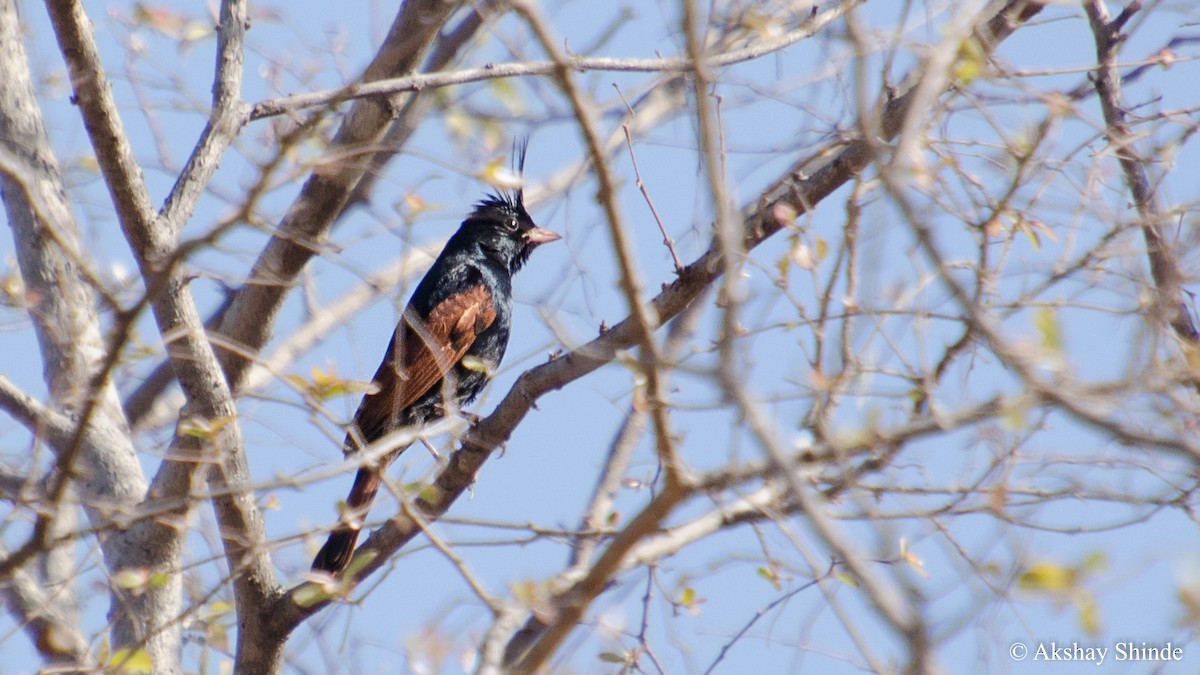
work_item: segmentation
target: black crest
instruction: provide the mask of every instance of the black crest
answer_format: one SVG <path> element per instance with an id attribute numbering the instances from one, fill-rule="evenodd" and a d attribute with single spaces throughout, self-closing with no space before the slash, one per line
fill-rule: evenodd
<path id="1" fill-rule="evenodd" d="M 513 143 L 512 160 L 518 183 L 517 188 L 510 190 L 498 190 L 489 194 L 483 199 L 476 203 L 472 217 L 494 217 L 498 215 L 516 217 L 520 222 L 533 223 L 525 207 L 523 200 L 523 175 L 528 145 L 528 137 L 519 139 L 515 139 Z"/>

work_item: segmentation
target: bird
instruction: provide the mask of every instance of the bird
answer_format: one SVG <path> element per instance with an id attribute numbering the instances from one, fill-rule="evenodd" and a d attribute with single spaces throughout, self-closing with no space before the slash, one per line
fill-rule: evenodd
<path id="1" fill-rule="evenodd" d="M 537 226 L 525 208 L 523 188 L 495 191 L 476 203 L 415 289 L 393 333 L 381 363 L 356 412 L 342 446 L 347 457 L 360 453 L 371 443 L 398 429 L 427 425 L 470 403 L 486 385 L 505 354 L 512 322 L 512 276 L 524 266 L 535 248 L 561 238 L 557 232 Z M 347 520 L 361 521 L 370 508 L 388 466 L 406 449 L 406 445 L 359 469 L 345 503 L 344 515 L 312 562 L 312 570 L 337 575 L 344 571 L 351 560 L 360 529 Z M 514 151 L 519 175 L 523 175 L 527 142 Z"/>

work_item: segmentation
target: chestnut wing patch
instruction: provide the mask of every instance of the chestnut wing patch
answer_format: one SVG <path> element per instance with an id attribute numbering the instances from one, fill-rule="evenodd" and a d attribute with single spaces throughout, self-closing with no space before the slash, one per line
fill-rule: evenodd
<path id="1" fill-rule="evenodd" d="M 425 321 L 407 309 L 394 334 L 390 345 L 372 383 L 375 390 L 365 396 L 355 416 L 355 422 L 364 442 L 369 443 L 388 433 L 400 411 L 411 405 L 438 383 L 463 357 L 478 335 L 496 320 L 496 311 L 491 292 L 481 283 L 448 298 L 434 307 Z M 352 453 L 360 445 L 348 434 L 344 450 Z"/>

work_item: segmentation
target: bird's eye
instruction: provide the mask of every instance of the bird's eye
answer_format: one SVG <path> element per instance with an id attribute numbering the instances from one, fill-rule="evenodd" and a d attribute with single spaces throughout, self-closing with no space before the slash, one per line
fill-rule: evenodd
<path id="1" fill-rule="evenodd" d="M 518 230 L 519 225 L 517 220 L 510 218 L 504 222 L 505 227 L 510 231 L 515 232 Z"/>

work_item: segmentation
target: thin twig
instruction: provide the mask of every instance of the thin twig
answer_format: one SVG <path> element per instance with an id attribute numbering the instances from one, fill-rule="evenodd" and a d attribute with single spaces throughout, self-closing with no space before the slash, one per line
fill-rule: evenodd
<path id="1" fill-rule="evenodd" d="M 743 638 L 748 631 L 762 618 L 770 613 L 774 609 L 800 593 L 819 584 L 822 579 L 814 579 L 786 593 L 755 612 L 749 621 L 727 642 L 723 644 L 717 656 L 704 672 L 705 675 L 712 673 L 734 645 Z M 832 565 L 826 575 L 831 575 L 834 570 Z"/>
<path id="2" fill-rule="evenodd" d="M 1116 68 L 1117 56 L 1123 37 L 1120 32 L 1125 23 L 1141 8 L 1141 1 L 1131 2 L 1117 18 L 1110 21 L 1107 8 L 1103 0 L 1089 0 L 1085 5 L 1096 47 L 1098 65 L 1093 80 L 1106 124 L 1106 133 L 1115 150 L 1127 184 L 1139 215 L 1155 292 L 1155 310 L 1191 352 L 1200 349 L 1200 335 L 1183 300 L 1182 289 L 1183 275 L 1170 242 L 1163 233 L 1168 221 L 1159 202 L 1156 186 L 1146 169 L 1150 161 L 1137 151 L 1134 138 L 1125 122 L 1126 112 L 1121 97 L 1121 81 Z M 1200 380 L 1193 384 L 1200 391 Z"/>
<path id="3" fill-rule="evenodd" d="M 456 569 L 479 600 L 489 608 L 495 617 L 500 617 L 503 613 L 503 603 L 494 597 L 486 588 L 484 583 L 470 568 L 465 561 L 453 548 L 450 544 L 442 539 L 432 528 L 404 495 L 402 490 L 393 485 L 399 497 L 402 512 L 414 521 L 425 536 L 442 555 L 446 557 Z"/>
<path id="4" fill-rule="evenodd" d="M 417 499 L 415 505 L 429 522 L 441 516 L 459 496 L 464 493 L 490 455 L 529 414 L 538 398 L 590 373 L 615 359 L 617 352 L 637 344 L 638 334 L 631 319 L 626 319 L 588 343 L 552 361 L 523 373 L 492 414 L 475 425 L 435 479 L 428 500 Z M 870 143 L 860 140 L 837 140 L 804 156 L 759 198 L 746 207 L 743 213 L 743 234 L 747 250 L 758 245 L 785 227 L 775 216 L 777 206 L 785 204 L 802 213 L 854 177 L 871 159 Z M 700 297 L 721 274 L 718 253 L 712 248 L 684 268 L 684 272 L 648 303 L 648 310 L 662 322 L 674 317 Z M 387 558 L 416 535 L 420 530 L 401 514 L 370 535 L 359 552 L 376 554 L 355 576 L 361 580 L 386 564 Z M 995 46 L 1043 8 L 1041 4 L 1016 1 L 1007 5 L 978 30 L 988 33 L 988 45 Z M 328 600 L 298 604 L 295 598 L 312 590 L 307 584 L 294 588 L 271 607 L 279 625 L 294 627 L 327 604 Z M 881 112 L 881 127 L 893 136 L 911 99 L 902 87 Z M 659 509 L 669 505 L 661 501 L 646 508 Z M 670 496 L 669 502 L 677 502 L 680 496 Z"/>
<path id="5" fill-rule="evenodd" d="M 255 104 L 249 116 L 250 121 L 312 107 L 350 100 L 382 96 L 411 91 L 421 91 L 501 78 L 552 75 L 559 67 L 553 59 L 549 61 L 488 64 L 482 67 L 449 72 L 421 74 L 386 79 L 329 90 L 272 99 Z M 821 12 L 797 29 L 771 39 L 755 42 L 748 46 L 709 56 L 706 62 L 710 67 L 721 67 L 753 60 L 788 47 L 815 34 L 842 14 L 843 10 Z M 567 66 L 574 72 L 602 71 L 617 72 L 684 73 L 691 72 L 694 66 L 688 57 L 634 58 L 586 57 L 570 54 L 565 56 Z M 848 4 L 859 4 L 865 0 L 851 0 Z"/>
<path id="6" fill-rule="evenodd" d="M 674 242 L 667 232 L 664 224 L 655 206 L 647 188 L 641 176 L 637 162 L 629 127 L 629 124 L 622 124 L 621 128 L 624 133 L 635 177 L 636 184 L 644 198 L 663 237 L 663 243 L 667 248 L 671 256 L 676 274 L 683 272 L 683 266 L 674 247 Z M 634 110 L 630 108 L 630 114 L 634 115 Z"/>

